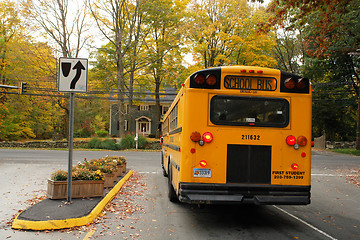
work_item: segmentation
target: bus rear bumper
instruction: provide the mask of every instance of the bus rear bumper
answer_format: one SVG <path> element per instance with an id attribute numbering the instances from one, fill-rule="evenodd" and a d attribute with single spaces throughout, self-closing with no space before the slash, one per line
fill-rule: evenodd
<path id="1" fill-rule="evenodd" d="M 305 205 L 310 204 L 310 186 L 299 186 L 277 185 L 263 185 L 241 184 L 216 184 L 194 183 L 180 183 L 179 194 L 179 201 L 192 204 L 244 204 L 267 205 Z"/>

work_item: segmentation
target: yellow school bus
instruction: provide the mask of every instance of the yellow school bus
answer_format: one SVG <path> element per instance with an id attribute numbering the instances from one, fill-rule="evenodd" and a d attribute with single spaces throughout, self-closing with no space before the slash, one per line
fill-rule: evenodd
<path id="1" fill-rule="evenodd" d="M 170 201 L 178 201 L 194 204 L 232 203 L 249 203 L 259 205 L 276 204 L 305 205 L 310 203 L 311 173 L 311 138 L 312 92 L 309 79 L 291 73 L 269 68 L 245 66 L 227 66 L 201 70 L 194 73 L 185 81 L 168 111 L 164 116 L 162 126 L 162 146 L 161 159 L 164 175 L 168 177 Z"/>

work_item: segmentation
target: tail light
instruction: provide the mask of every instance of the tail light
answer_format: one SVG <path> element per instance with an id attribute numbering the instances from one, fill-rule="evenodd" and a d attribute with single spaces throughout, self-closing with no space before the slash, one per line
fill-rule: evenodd
<path id="1" fill-rule="evenodd" d="M 299 93 L 309 93 L 310 91 L 310 83 L 309 79 L 301 77 L 297 75 L 290 73 L 282 71 L 281 72 L 281 77 L 280 92 Z"/>
<path id="2" fill-rule="evenodd" d="M 205 160 L 201 160 L 199 164 L 200 164 L 201 167 L 206 167 L 207 166 L 207 162 Z"/>
<path id="3" fill-rule="evenodd" d="M 301 146 L 305 146 L 307 143 L 307 138 L 305 136 L 301 136 L 297 138 L 297 143 Z"/>
<path id="4" fill-rule="evenodd" d="M 212 142 L 213 138 L 213 137 L 212 133 L 208 132 L 205 132 L 202 137 L 204 141 L 204 142 L 208 143 Z"/>
<path id="5" fill-rule="evenodd" d="M 305 78 L 300 78 L 297 83 L 296 86 L 298 89 L 304 89 L 306 86 L 307 85 L 306 80 Z"/>
<path id="6" fill-rule="evenodd" d="M 299 169 L 299 165 L 295 163 L 294 162 L 291 166 L 292 169 L 294 170 L 298 170 Z"/>
<path id="7" fill-rule="evenodd" d="M 215 67 L 217 68 L 213 68 L 201 70 L 196 72 L 190 76 L 190 88 L 211 89 L 220 89 L 221 72 L 221 68 L 219 67 Z"/>
<path id="8" fill-rule="evenodd" d="M 216 84 L 216 80 L 217 81 L 215 76 L 213 74 L 209 74 L 206 78 L 206 83 L 211 86 Z"/>
<path id="9" fill-rule="evenodd" d="M 294 146 L 296 143 L 296 137 L 292 136 L 293 135 L 289 135 L 286 139 L 286 143 L 290 146 Z"/>
<path id="10" fill-rule="evenodd" d="M 287 89 L 293 89 L 296 85 L 296 83 L 294 79 L 293 78 L 289 78 L 285 80 L 284 84 Z"/>
<path id="11" fill-rule="evenodd" d="M 199 85 L 205 84 L 204 83 L 205 81 L 205 77 L 201 74 L 197 74 L 194 78 L 195 83 Z"/>

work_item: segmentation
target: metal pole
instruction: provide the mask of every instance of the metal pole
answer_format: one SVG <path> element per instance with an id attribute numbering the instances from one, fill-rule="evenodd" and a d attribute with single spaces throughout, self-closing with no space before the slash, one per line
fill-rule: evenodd
<path id="1" fill-rule="evenodd" d="M 70 106 L 69 125 L 69 137 L 68 146 L 69 150 L 68 161 L 68 172 L 67 191 L 67 202 L 70 203 L 72 199 L 72 174 L 73 146 L 74 120 L 74 103 L 75 93 L 71 92 L 70 95 Z"/>
<path id="2" fill-rule="evenodd" d="M 359 92 L 358 105 L 357 120 L 357 127 L 356 142 L 356 150 L 360 150 L 360 94 Z"/>

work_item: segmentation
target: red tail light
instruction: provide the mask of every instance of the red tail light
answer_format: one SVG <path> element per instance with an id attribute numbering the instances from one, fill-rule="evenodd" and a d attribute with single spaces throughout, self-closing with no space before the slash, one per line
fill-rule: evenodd
<path id="1" fill-rule="evenodd" d="M 296 143 L 296 137 L 295 137 L 291 135 L 289 135 L 286 139 L 286 143 L 291 146 L 295 145 Z"/>
<path id="2" fill-rule="evenodd" d="M 197 74 L 194 79 L 195 83 L 199 85 L 202 85 L 205 81 L 205 77 L 201 74 Z"/>
<path id="3" fill-rule="evenodd" d="M 213 140 L 213 136 L 212 133 L 208 132 L 205 132 L 202 137 L 204 141 L 204 142 L 209 143 Z"/>
<path id="4" fill-rule="evenodd" d="M 202 167 L 206 167 L 207 166 L 207 162 L 205 160 L 201 160 L 200 163 L 201 168 Z"/>
<path id="5" fill-rule="evenodd" d="M 303 89 L 307 86 L 306 79 L 302 78 L 301 77 L 298 81 L 298 83 L 296 85 L 297 88 L 302 90 Z"/>
<path id="6" fill-rule="evenodd" d="M 286 79 L 284 83 L 286 88 L 289 89 L 293 89 L 296 85 L 296 83 L 294 79 L 293 78 L 290 78 Z"/>
<path id="7" fill-rule="evenodd" d="M 211 74 L 210 76 L 209 74 L 206 78 L 206 83 L 211 86 L 216 84 L 216 77 L 215 76 Z"/>
<path id="8" fill-rule="evenodd" d="M 307 143 L 307 138 L 304 136 L 299 136 L 297 139 L 297 143 L 301 146 L 305 146 Z"/>
<path id="9" fill-rule="evenodd" d="M 294 170 L 298 170 L 299 166 L 298 164 L 294 163 L 291 165 L 291 168 Z"/>

